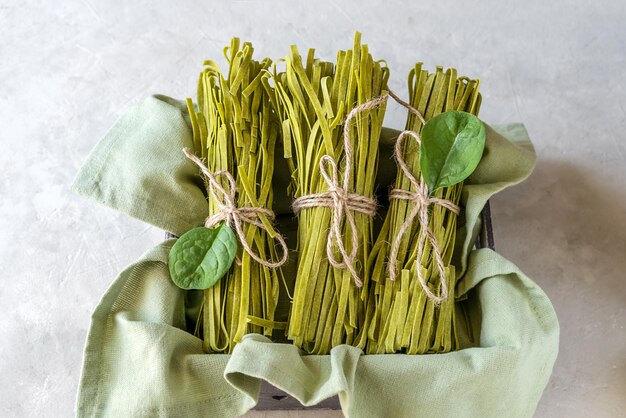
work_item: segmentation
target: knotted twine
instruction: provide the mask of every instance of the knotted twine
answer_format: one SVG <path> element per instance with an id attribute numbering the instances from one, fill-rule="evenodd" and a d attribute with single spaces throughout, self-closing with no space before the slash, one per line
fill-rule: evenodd
<path id="1" fill-rule="evenodd" d="M 421 231 L 418 242 L 417 261 L 418 265 L 416 269 L 420 284 L 426 296 L 437 304 L 448 298 L 448 289 L 444 263 L 442 257 L 441 250 L 434 234 L 430 227 L 429 210 L 430 205 L 434 204 L 444 207 L 456 215 L 460 214 L 460 208 L 448 200 L 430 196 L 428 188 L 421 174 L 418 182 L 403 158 L 402 146 L 405 138 L 410 135 L 421 147 L 421 137 L 416 131 L 406 130 L 401 133 L 396 141 L 394 153 L 398 165 L 403 174 L 407 177 L 414 190 L 392 188 L 389 199 L 404 200 L 411 202 L 414 206 L 402 225 L 392 245 L 388 266 L 390 279 L 394 281 L 397 276 L 397 258 L 403 237 L 409 230 L 416 217 L 420 225 Z M 440 296 L 435 295 L 430 289 L 421 269 L 421 261 L 427 237 L 430 241 L 440 277 Z M 423 126 L 427 124 L 421 112 L 390 91 L 388 95 L 416 116 Z"/>
<path id="2" fill-rule="evenodd" d="M 236 183 L 231 173 L 225 170 L 221 170 L 212 173 L 197 156 L 192 153 L 188 148 L 184 148 L 183 152 L 187 158 L 199 167 L 206 179 L 208 192 L 213 198 L 217 206 L 216 213 L 206 218 L 204 226 L 208 228 L 214 227 L 223 221 L 235 231 L 243 248 L 250 256 L 254 260 L 265 267 L 274 268 L 282 266 L 286 262 L 288 255 L 288 249 L 284 237 L 262 222 L 262 216 L 271 222 L 275 220 L 275 215 L 272 210 L 261 207 L 236 207 Z M 282 248 L 283 255 L 279 261 L 275 262 L 265 260 L 255 253 L 247 242 L 242 223 L 247 223 L 267 232 L 268 235 L 276 240 Z M 218 180 L 221 176 L 227 180 L 227 185 L 223 186 Z"/>
<path id="3" fill-rule="evenodd" d="M 389 276 L 391 280 L 395 280 L 397 273 L 397 256 L 404 235 L 409 231 L 413 221 L 417 218 L 421 228 L 418 241 L 417 262 L 421 263 L 427 237 L 431 244 L 441 283 L 440 296 L 435 295 L 430 289 L 424 276 L 420 265 L 416 266 L 417 275 L 423 290 L 428 297 L 437 304 L 448 298 L 448 288 L 445 273 L 445 267 L 439 245 L 430 226 L 430 222 L 428 209 L 431 204 L 437 204 L 449 210 L 457 216 L 461 208 L 448 200 L 430 196 L 427 186 L 421 174 L 418 182 L 403 158 L 402 147 L 405 137 L 410 136 L 421 146 L 421 139 L 418 133 L 408 130 L 400 134 L 395 145 L 395 158 L 400 169 L 412 185 L 414 190 L 392 188 L 389 199 L 406 200 L 413 203 L 413 208 L 409 213 L 401 227 L 391 247 L 389 263 Z M 420 113 L 419 118 L 423 121 Z"/>
<path id="4" fill-rule="evenodd" d="M 352 160 L 353 148 L 350 136 L 350 129 L 354 119 L 361 112 L 375 108 L 387 100 L 387 96 L 381 96 L 372 99 L 352 109 L 344 122 L 343 133 L 345 161 L 345 167 L 342 175 L 343 183 L 340 187 L 338 175 L 338 166 L 334 158 L 329 155 L 324 155 L 320 160 L 319 166 L 321 175 L 328 186 L 328 191 L 301 196 L 293 201 L 293 209 L 296 214 L 302 209 L 317 207 L 327 207 L 333 209 L 332 220 L 327 242 L 326 250 L 329 263 L 334 267 L 340 269 L 348 269 L 357 287 L 362 287 L 363 283 L 355 266 L 358 248 L 358 233 L 354 216 L 354 212 L 358 212 L 373 218 L 376 212 L 376 200 L 372 198 L 349 191 L 350 176 L 352 167 Z M 351 234 L 351 242 L 350 251 L 347 250 L 342 238 L 342 226 L 345 218 L 348 223 Z M 337 259 L 334 252 L 334 243 L 342 259 Z"/>
<path id="5" fill-rule="evenodd" d="M 328 186 L 328 191 L 302 196 L 294 201 L 293 208 L 296 213 L 303 208 L 320 207 L 329 207 L 333 209 L 333 216 L 326 249 L 329 262 L 334 268 L 348 268 L 358 288 L 363 284 L 354 265 L 358 248 L 358 236 L 352 211 L 363 213 L 371 217 L 375 216 L 376 204 L 374 199 L 348 191 L 352 154 L 353 150 L 350 138 L 350 128 L 352 121 L 358 113 L 372 109 L 386 102 L 390 97 L 418 117 L 423 127 L 426 123 L 422 113 L 390 91 L 388 93 L 372 99 L 352 109 L 344 123 L 344 133 L 345 169 L 343 175 L 343 187 L 339 187 L 336 162 L 330 155 L 324 155 L 320 161 L 320 172 Z M 406 130 L 399 135 L 395 145 L 395 158 L 400 169 L 410 182 L 414 190 L 392 189 L 388 198 L 399 200 L 407 200 L 414 205 L 401 227 L 392 245 L 388 266 L 390 279 L 394 281 L 397 276 L 397 259 L 403 236 L 408 232 L 416 218 L 422 230 L 419 237 L 417 259 L 420 264 L 427 239 L 430 241 L 440 278 L 440 297 L 433 293 L 429 287 L 420 265 L 416 268 L 418 279 L 423 290 L 429 299 L 439 303 L 448 298 L 448 289 L 444 263 L 438 242 L 430 226 L 429 205 L 439 205 L 449 210 L 457 216 L 460 212 L 460 208 L 448 200 L 431 196 L 422 176 L 417 180 L 404 160 L 402 146 L 407 136 L 413 137 L 421 146 L 421 137 L 416 131 Z M 351 250 L 348 254 L 341 238 L 341 228 L 344 217 L 348 221 L 351 231 Z M 333 249 L 333 242 L 336 242 L 343 261 L 336 260 Z M 330 173 L 326 166 L 332 169 Z"/>

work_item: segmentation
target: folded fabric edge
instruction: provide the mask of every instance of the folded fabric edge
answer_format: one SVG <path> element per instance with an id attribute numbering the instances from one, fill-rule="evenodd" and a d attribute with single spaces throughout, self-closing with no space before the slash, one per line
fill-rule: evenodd
<path id="1" fill-rule="evenodd" d="M 172 233 L 179 236 L 191 229 L 201 225 L 201 222 L 193 223 L 182 217 L 174 215 L 170 209 L 162 207 L 152 198 L 134 194 L 128 194 L 119 190 L 116 193 L 116 199 L 113 201 L 103 193 L 98 181 L 95 179 L 88 181 L 78 178 L 71 186 L 72 191 L 81 196 L 94 201 L 106 207 L 128 215 L 135 219 L 146 223 L 155 227 Z M 148 220 L 153 218 L 153 214 L 156 208 L 164 213 L 168 213 L 168 217 L 162 217 L 158 223 Z M 142 205 L 136 205 L 137 201 L 144 202 Z"/>
<path id="2" fill-rule="evenodd" d="M 475 288 L 495 276 L 510 278 L 514 275 L 520 283 L 528 296 L 528 300 L 534 314 L 535 323 L 539 326 L 543 336 L 541 345 L 535 344 L 534 351 L 544 351 L 541 360 L 543 361 L 533 369 L 543 373 L 543 381 L 538 381 L 536 386 L 528 388 L 529 394 L 537 402 L 528 404 L 525 416 L 533 416 L 539 401 L 548 383 L 558 356 L 560 343 L 560 327 L 556 311 L 550 299 L 543 289 L 531 278 L 524 274 L 522 270 L 511 261 L 491 249 L 486 248 L 473 251 L 470 255 L 468 265 L 468 280 L 464 281 L 465 292 L 471 288 Z M 529 347 L 521 346 L 519 350 L 527 350 Z"/>
<path id="3" fill-rule="evenodd" d="M 181 194 L 173 195 L 171 190 L 166 188 L 157 192 L 144 184 L 145 179 L 139 174 L 131 180 L 131 188 L 111 179 L 125 174 L 117 171 L 112 172 L 108 167 L 113 160 L 116 169 L 128 170 L 131 166 L 119 165 L 121 160 L 128 157 L 127 153 L 143 156 L 147 153 L 138 150 L 160 138 L 154 136 L 155 131 L 166 136 L 172 143 L 168 145 L 156 142 L 153 149 L 160 155 L 172 155 L 173 150 L 179 150 L 181 154 L 176 156 L 175 171 L 166 170 L 165 175 L 197 177 L 197 168 L 182 155 L 182 148 L 191 144 L 191 129 L 186 103 L 161 94 L 153 94 L 129 107 L 116 121 L 91 150 L 73 180 L 70 189 L 79 195 L 92 199 L 105 206 L 123 213 L 161 229 L 180 235 L 197 226 L 201 225 L 206 215 L 204 198 L 199 188 L 188 181 L 180 182 Z M 178 209 L 184 202 L 180 200 L 183 195 L 188 199 L 189 211 L 185 213 Z M 147 161 L 142 160 L 136 167 L 146 166 Z M 172 142 L 175 137 L 180 144 L 176 145 Z M 168 151 L 163 153 L 164 146 Z M 148 141 L 145 145 L 142 141 Z"/>
<path id="4" fill-rule="evenodd" d="M 327 355 L 307 355 L 292 344 L 276 344 L 266 337 L 256 334 L 247 334 L 241 343 L 235 347 L 224 373 L 224 378 L 235 388 L 248 394 L 248 398 L 258 401 L 261 380 L 290 395 L 305 407 L 310 407 L 338 395 L 344 412 L 349 408 L 350 398 L 354 385 L 354 377 L 359 359 L 363 352 L 358 348 L 346 345 L 337 346 Z M 253 357 L 256 361 L 250 361 Z"/>
<path id="5" fill-rule="evenodd" d="M 75 416 L 119 416 L 119 405 L 111 407 L 110 400 L 112 393 L 103 383 L 102 378 L 108 366 L 102 356 L 112 348 L 102 343 L 109 326 L 123 322 L 139 324 L 143 321 L 133 317 L 132 311 L 123 308 L 124 304 L 132 301 L 128 294 L 128 289 L 142 288 L 141 283 L 137 283 L 137 273 L 151 270 L 148 266 L 161 265 L 160 269 L 167 268 L 167 253 L 175 241 L 171 238 L 145 252 L 139 259 L 121 272 L 118 277 L 105 292 L 93 313 L 89 331 L 85 343 L 84 356 L 75 407 Z M 183 416 L 194 415 L 203 416 L 207 408 L 215 409 L 214 417 L 230 417 L 242 415 L 254 406 L 254 403 L 242 401 L 244 397 L 240 391 L 233 390 L 233 393 L 202 396 L 202 399 L 191 401 L 184 399 L 171 404 L 155 403 L 145 403 L 145 409 L 133 410 L 133 415 L 142 416 Z M 191 359 L 199 354 L 205 356 L 199 339 L 196 345 L 198 352 L 185 353 L 173 363 L 185 364 L 187 368 L 198 361 Z M 171 322 L 145 323 L 151 327 L 164 325 L 164 332 L 183 332 Z M 229 355 L 220 354 L 216 355 L 224 360 L 224 368 Z M 185 332 L 190 338 L 197 338 Z M 184 346 L 190 346 L 188 341 Z"/>
<path id="6" fill-rule="evenodd" d="M 488 140 L 483 158 L 474 172 L 464 184 L 461 200 L 464 210 L 462 214 L 465 222 L 459 228 L 457 235 L 463 238 L 456 240 L 454 254 L 454 263 L 457 267 L 457 286 L 465 274 L 467 266 L 467 256 L 474 246 L 482 227 L 482 219 L 480 215 L 488 201 L 495 195 L 508 188 L 518 184 L 532 174 L 536 163 L 536 153 L 524 125 L 520 123 L 507 124 L 491 126 L 485 123 Z M 501 158 L 495 158 L 491 153 L 491 147 L 500 150 L 508 157 L 504 166 Z M 457 291 L 457 297 L 462 297 L 464 293 Z M 489 179 L 495 175 L 499 179 Z"/>

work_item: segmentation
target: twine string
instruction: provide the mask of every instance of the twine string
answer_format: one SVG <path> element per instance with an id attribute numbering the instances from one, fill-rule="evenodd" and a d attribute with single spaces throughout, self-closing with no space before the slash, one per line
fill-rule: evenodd
<path id="1" fill-rule="evenodd" d="M 303 196 L 296 199 L 293 204 L 295 214 L 304 208 L 321 207 L 333 208 L 333 216 L 326 249 L 329 262 L 335 268 L 348 268 L 357 286 L 361 287 L 363 283 L 359 276 L 355 266 L 358 247 L 358 237 L 353 212 L 358 212 L 373 217 L 376 211 L 376 200 L 348 191 L 353 150 L 350 138 L 350 128 L 355 117 L 361 112 L 375 108 L 386 102 L 389 96 L 417 117 L 423 126 L 426 122 L 421 112 L 403 100 L 394 93 L 390 91 L 352 109 L 345 120 L 343 133 L 345 160 L 345 168 L 342 174 L 343 186 L 339 186 L 337 162 L 330 156 L 325 154 L 320 161 L 320 173 L 328 185 L 328 191 Z M 428 212 L 430 205 L 439 205 L 449 210 L 457 216 L 460 212 L 460 208 L 449 200 L 430 196 L 427 186 L 421 174 L 418 182 L 404 159 L 402 150 L 405 137 L 411 137 L 421 146 L 421 137 L 416 131 L 406 130 L 401 133 L 395 144 L 395 158 L 400 169 L 410 182 L 414 190 L 394 189 L 390 192 L 389 199 L 406 200 L 413 203 L 413 208 L 401 226 L 391 248 L 389 266 L 389 278 L 394 281 L 397 276 L 397 259 L 403 236 L 408 232 L 416 218 L 419 223 L 422 231 L 419 237 L 417 257 L 418 262 L 417 275 L 426 296 L 438 304 L 447 298 L 449 293 L 445 273 L 445 266 L 438 242 L 429 224 L 430 220 Z M 427 239 L 431 244 L 441 283 L 439 297 L 431 291 L 421 269 L 421 260 Z M 351 248 L 349 252 L 345 248 L 341 232 L 344 219 L 348 222 L 351 233 Z M 336 259 L 333 249 L 335 242 L 342 259 Z"/>
<path id="2" fill-rule="evenodd" d="M 382 95 L 353 108 L 349 113 L 344 122 L 343 133 L 345 166 L 342 175 L 342 185 L 340 185 L 338 173 L 338 164 L 331 155 L 324 155 L 320 160 L 320 173 L 329 187 L 325 192 L 306 195 L 298 198 L 292 203 L 295 214 L 304 208 L 321 207 L 328 207 L 333 209 L 333 214 L 326 249 L 328 260 L 333 267 L 349 271 L 357 287 L 362 287 L 363 283 L 355 266 L 358 252 L 358 233 L 354 216 L 354 212 L 358 212 L 373 218 L 376 212 L 376 200 L 356 193 L 349 192 L 350 179 L 352 166 L 353 148 L 350 133 L 353 122 L 359 113 L 376 108 L 388 99 L 388 95 Z M 350 231 L 350 250 L 348 251 L 342 237 L 342 228 L 346 220 Z M 337 258 L 334 251 L 335 245 L 341 257 Z"/>
<path id="3" fill-rule="evenodd" d="M 414 190 L 409 190 L 393 188 L 389 194 L 389 199 L 406 200 L 413 203 L 413 207 L 400 228 L 391 248 L 388 267 L 390 280 L 394 280 L 397 276 L 397 261 L 399 249 L 404 235 L 409 231 L 414 219 L 418 220 L 421 230 L 418 241 L 417 258 L 417 274 L 421 287 L 427 296 L 437 304 L 448 298 L 449 294 L 445 272 L 445 266 L 438 242 L 430 226 L 428 207 L 434 204 L 444 207 L 456 215 L 460 213 L 460 208 L 448 200 L 430 196 L 427 186 L 421 174 L 418 182 L 404 159 L 402 150 L 405 138 L 411 137 L 421 146 L 421 138 L 416 131 L 405 130 L 399 136 L 395 145 L 395 158 L 400 169 L 409 181 Z M 427 238 L 430 242 L 440 277 L 440 297 L 431 291 L 421 269 L 421 262 Z"/>
<path id="4" fill-rule="evenodd" d="M 183 152 L 187 158 L 197 165 L 206 179 L 208 192 L 214 200 L 217 206 L 217 212 L 205 219 L 205 227 L 210 228 L 214 227 L 223 221 L 234 230 L 244 250 L 254 260 L 265 267 L 272 268 L 280 267 L 287 261 L 288 253 L 288 248 L 284 239 L 281 234 L 275 234 L 274 238 L 282 248 L 282 256 L 280 260 L 275 262 L 264 259 L 254 252 L 248 243 L 243 228 L 243 224 L 247 223 L 267 232 L 271 237 L 272 233 L 260 219 L 261 215 L 271 222 L 275 220 L 275 215 L 273 211 L 267 208 L 246 206 L 242 207 L 236 207 L 236 183 L 231 173 L 225 170 L 216 171 L 212 173 L 198 157 L 187 148 L 183 148 Z M 226 186 L 222 185 L 218 180 L 222 176 L 226 181 Z"/>

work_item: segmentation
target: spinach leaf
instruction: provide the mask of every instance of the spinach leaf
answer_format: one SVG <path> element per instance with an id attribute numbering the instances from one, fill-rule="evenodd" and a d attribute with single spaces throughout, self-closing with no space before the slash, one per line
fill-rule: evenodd
<path id="1" fill-rule="evenodd" d="M 214 228 L 197 227 L 183 234 L 171 248 L 168 259 L 170 275 L 174 283 L 182 289 L 207 289 L 216 284 L 227 272 L 230 268 L 237 252 L 237 238 L 232 229 L 224 223 Z"/>
<path id="2" fill-rule="evenodd" d="M 439 188 L 448 187 L 465 180 L 475 169 L 482 158 L 486 137 L 485 128 L 480 119 L 469 113 L 458 111 L 448 111 L 435 116 L 426 123 L 422 131 L 422 138 L 420 152 L 420 168 L 425 181 L 431 194 Z"/>

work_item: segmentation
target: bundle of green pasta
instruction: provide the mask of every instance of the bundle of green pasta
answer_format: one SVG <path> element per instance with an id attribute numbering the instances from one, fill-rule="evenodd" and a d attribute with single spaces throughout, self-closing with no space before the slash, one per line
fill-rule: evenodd
<path id="1" fill-rule="evenodd" d="M 195 153 L 205 159 L 208 170 L 214 173 L 227 170 L 235 178 L 236 206 L 271 209 L 273 200 L 272 181 L 274 169 L 274 151 L 280 127 L 269 102 L 269 96 L 261 82 L 262 72 L 272 64 L 267 58 L 259 62 L 252 59 L 253 49 L 250 43 L 241 44 L 236 37 L 224 51 L 229 64 L 227 78 L 222 74 L 216 63 L 207 60 L 199 78 L 196 111 L 190 99 L 187 100 L 193 131 Z M 276 260 L 287 257 L 274 243 L 277 233 L 272 226 L 270 217 L 260 212 L 257 225 L 249 222 L 241 222 L 245 242 L 252 251 L 252 256 L 239 245 L 238 260 L 224 277 L 213 286 L 204 291 L 203 303 L 196 333 L 202 323 L 205 352 L 230 352 L 246 333 L 253 332 L 270 336 L 274 329 L 285 329 L 286 323 L 273 320 L 280 289 L 279 280 L 282 270 L 263 265 L 252 258 L 256 254 L 261 260 Z M 209 214 L 213 215 L 225 209 L 212 193 L 208 193 Z M 227 191 L 232 189 L 225 177 L 216 178 Z"/>
<path id="2" fill-rule="evenodd" d="M 458 348 L 455 321 L 454 292 L 455 284 L 455 271 L 451 261 L 456 233 L 457 215 L 444 206 L 434 204 L 429 207 L 429 226 L 440 249 L 445 273 L 443 287 L 431 241 L 425 240 L 421 259 L 417 259 L 419 241 L 427 232 L 417 220 L 413 221 L 402 235 L 401 228 L 416 203 L 406 199 L 392 199 L 383 226 L 370 255 L 371 277 L 374 282 L 370 288 L 368 307 L 373 311 L 368 327 L 367 353 L 387 353 L 404 352 L 410 354 L 433 352 L 447 352 Z M 409 89 L 410 105 L 419 111 L 426 121 L 439 113 L 451 110 L 459 110 L 477 114 L 480 104 L 477 81 L 458 76 L 454 69 L 444 71 L 439 66 L 434 74 L 428 73 L 419 62 L 409 74 Z M 402 143 L 401 156 L 414 178 L 420 179 L 419 143 L 410 138 Z M 457 205 L 460 199 L 462 184 L 437 190 L 434 196 Z M 402 170 L 398 170 L 395 189 L 415 191 L 415 185 Z M 420 132 L 423 126 L 419 116 L 410 113 L 405 129 Z M 425 279 L 427 288 L 423 288 L 417 277 L 417 268 Z M 390 255 L 393 244 L 397 245 L 395 253 Z M 389 279 L 392 274 L 398 277 L 394 280 Z"/>
<path id="3" fill-rule="evenodd" d="M 292 194 L 295 199 L 293 208 L 298 214 L 298 257 L 297 273 L 288 329 L 288 338 L 309 353 L 326 354 L 334 346 L 344 343 L 365 347 L 366 335 L 360 332 L 366 323 L 368 284 L 370 273 L 366 261 L 373 241 L 372 217 L 375 210 L 374 183 L 378 161 L 378 144 L 385 108 L 384 104 L 349 114 L 355 107 L 385 93 L 388 76 L 388 70 L 373 58 L 357 32 L 352 50 L 338 52 L 336 65 L 316 59 L 311 49 L 304 64 L 295 45 L 286 59 L 285 72 L 274 71 L 264 79 L 267 91 L 274 94 L 272 102 L 282 123 L 285 156 L 292 172 Z M 344 137 L 344 121 L 348 118 L 348 135 Z"/>

